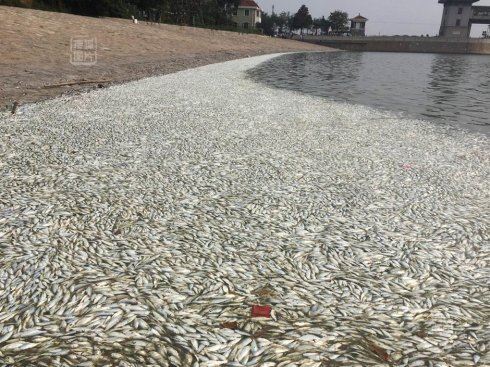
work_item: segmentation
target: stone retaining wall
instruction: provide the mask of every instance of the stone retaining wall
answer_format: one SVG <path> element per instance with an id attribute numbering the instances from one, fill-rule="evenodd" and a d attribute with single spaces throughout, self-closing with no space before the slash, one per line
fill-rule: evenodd
<path id="1" fill-rule="evenodd" d="M 438 38 L 408 37 L 336 37 L 314 36 L 304 36 L 304 41 L 307 42 L 332 47 L 344 50 L 355 51 L 390 52 L 438 53 L 477 54 L 490 54 L 490 40 L 484 39 L 472 39 L 463 41 L 459 40 L 449 40 Z"/>

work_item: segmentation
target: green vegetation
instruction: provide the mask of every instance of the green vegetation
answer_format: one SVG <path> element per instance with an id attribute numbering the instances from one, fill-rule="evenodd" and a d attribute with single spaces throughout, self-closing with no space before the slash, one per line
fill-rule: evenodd
<path id="1" fill-rule="evenodd" d="M 302 5 L 298 11 L 294 16 L 293 18 L 292 25 L 293 29 L 300 29 L 302 34 L 303 29 L 306 28 L 310 28 L 313 23 L 313 20 L 311 15 L 310 15 L 308 7 L 304 5 Z"/>
<path id="2" fill-rule="evenodd" d="M 294 30 L 300 29 L 301 33 L 305 29 L 313 29 L 314 31 L 321 30 L 323 34 L 328 32 L 332 25 L 332 21 L 323 17 L 313 19 L 308 8 L 303 4 L 295 15 L 290 15 L 289 13 L 283 12 L 279 14 L 272 14 L 262 13 L 262 23 L 260 26 L 262 29 L 264 34 L 269 35 L 282 35 L 287 34 Z"/>
<path id="3" fill-rule="evenodd" d="M 332 12 L 329 17 L 329 20 L 332 31 L 339 33 L 345 32 L 348 30 L 348 26 L 349 18 L 347 13 L 339 10 Z"/>
<path id="4" fill-rule="evenodd" d="M 79 15 L 99 17 L 112 17 L 129 18 L 133 16 L 140 20 L 177 24 L 233 31 L 237 30 L 231 22 L 230 17 L 234 9 L 238 6 L 239 0 L 0 0 L 0 5 L 5 5 L 27 7 L 37 9 L 65 12 Z M 346 12 L 338 11 L 331 13 L 328 19 L 323 18 L 313 19 L 307 6 L 302 5 L 294 16 L 285 12 L 270 15 L 264 12 L 262 16 L 262 22 L 257 29 L 240 30 L 240 32 L 257 33 L 263 33 L 267 35 L 281 35 L 290 34 L 292 30 L 302 30 L 306 29 L 321 30 L 324 34 L 331 30 L 337 33 L 347 31 L 348 17 Z"/>
<path id="5" fill-rule="evenodd" d="M 283 34 L 287 32 L 292 27 L 293 17 L 289 13 L 283 12 L 279 14 L 274 14 L 268 15 L 270 14 L 264 12 L 262 15 L 262 22 L 260 26 L 264 34 L 271 36 L 275 34 L 276 29 L 279 34 Z"/>
<path id="6" fill-rule="evenodd" d="M 331 21 L 323 16 L 322 18 L 317 18 L 313 20 L 313 27 L 315 30 L 318 29 L 322 30 L 322 32 L 325 32 L 326 34 L 331 26 Z"/>
<path id="7" fill-rule="evenodd" d="M 238 0 L 0 0 L 0 5 L 23 6 L 37 9 L 67 12 L 80 15 L 91 16 L 103 16 L 127 18 L 134 16 L 139 19 L 160 22 L 217 28 L 228 29 L 231 25 L 229 17 L 234 8 L 238 4 Z"/>

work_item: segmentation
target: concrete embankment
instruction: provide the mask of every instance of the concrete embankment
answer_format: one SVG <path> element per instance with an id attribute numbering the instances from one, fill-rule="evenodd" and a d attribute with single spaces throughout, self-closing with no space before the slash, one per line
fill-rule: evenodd
<path id="1" fill-rule="evenodd" d="M 356 37 L 352 38 L 342 37 L 305 36 L 304 41 L 310 43 L 352 51 L 393 52 L 433 53 L 479 54 L 490 54 L 490 40 L 482 39 L 458 40 L 449 40 L 438 38 L 410 37 Z"/>
<path id="2" fill-rule="evenodd" d="M 28 9 L 0 6 L 0 108 L 17 101 L 21 103 L 41 100 L 69 92 L 90 89 L 99 84 L 104 85 L 138 79 L 149 76 L 166 74 L 203 65 L 256 55 L 280 52 L 303 51 L 326 51 L 325 47 L 289 40 L 277 39 L 264 36 L 164 24 L 148 23 L 133 24 L 129 19 L 96 18 Z M 71 60 L 75 55 L 71 47 L 71 38 L 81 40 L 94 46 L 94 50 L 77 53 L 96 61 L 93 65 L 81 63 L 74 65 Z"/>

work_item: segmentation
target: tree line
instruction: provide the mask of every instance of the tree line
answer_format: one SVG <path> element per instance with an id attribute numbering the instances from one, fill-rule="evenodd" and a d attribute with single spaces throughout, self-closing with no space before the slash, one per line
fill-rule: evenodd
<path id="1" fill-rule="evenodd" d="M 38 9 L 65 12 L 87 16 L 98 16 L 128 18 L 132 16 L 144 20 L 169 23 L 202 26 L 231 26 L 230 15 L 240 0 L 0 0 L 0 5 L 23 6 Z"/>
<path id="2" fill-rule="evenodd" d="M 232 28 L 231 15 L 234 9 L 238 6 L 239 0 L 0 0 L 0 5 L 20 6 L 38 9 L 72 13 L 78 15 L 128 18 L 134 16 L 139 19 L 157 22 L 220 28 Z M 340 11 L 332 12 L 328 18 L 324 17 L 313 19 L 306 6 L 302 5 L 298 11 L 293 15 L 284 12 L 279 14 L 262 13 L 262 23 L 257 26 L 266 35 L 282 34 L 299 29 L 321 29 L 324 33 L 330 29 L 335 32 L 343 32 L 347 29 L 348 17 L 347 13 Z"/>
<path id="3" fill-rule="evenodd" d="M 321 30 L 323 34 L 326 33 L 330 30 L 334 33 L 343 33 L 347 31 L 349 18 L 347 13 L 339 10 L 332 12 L 328 18 L 323 17 L 319 18 L 313 18 L 311 15 L 307 6 L 302 5 L 296 13 L 292 15 L 289 13 L 283 12 L 279 14 L 272 13 L 272 14 L 263 13 L 261 27 L 265 35 L 283 34 L 295 30 L 301 30 L 301 32 L 305 29 Z"/>

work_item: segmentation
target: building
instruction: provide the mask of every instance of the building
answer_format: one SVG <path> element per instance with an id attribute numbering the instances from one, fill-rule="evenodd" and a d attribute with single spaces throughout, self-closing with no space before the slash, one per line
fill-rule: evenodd
<path id="1" fill-rule="evenodd" d="M 240 0 L 238 7 L 235 10 L 232 17 L 232 21 L 237 28 L 248 29 L 252 29 L 256 28 L 257 23 L 261 23 L 262 10 L 257 3 L 253 0 Z"/>
<path id="2" fill-rule="evenodd" d="M 490 24 L 490 6 L 474 6 L 472 5 L 480 0 L 439 0 L 439 3 L 444 4 L 444 9 L 439 36 L 447 38 L 466 39 L 470 37 L 472 24 Z"/>
<path id="3" fill-rule="evenodd" d="M 350 31 L 352 36 L 363 36 L 363 38 L 366 34 L 365 29 L 366 31 L 366 23 L 368 19 L 364 17 L 359 14 L 359 15 L 351 19 L 350 18 L 351 24 L 351 26 Z"/>

